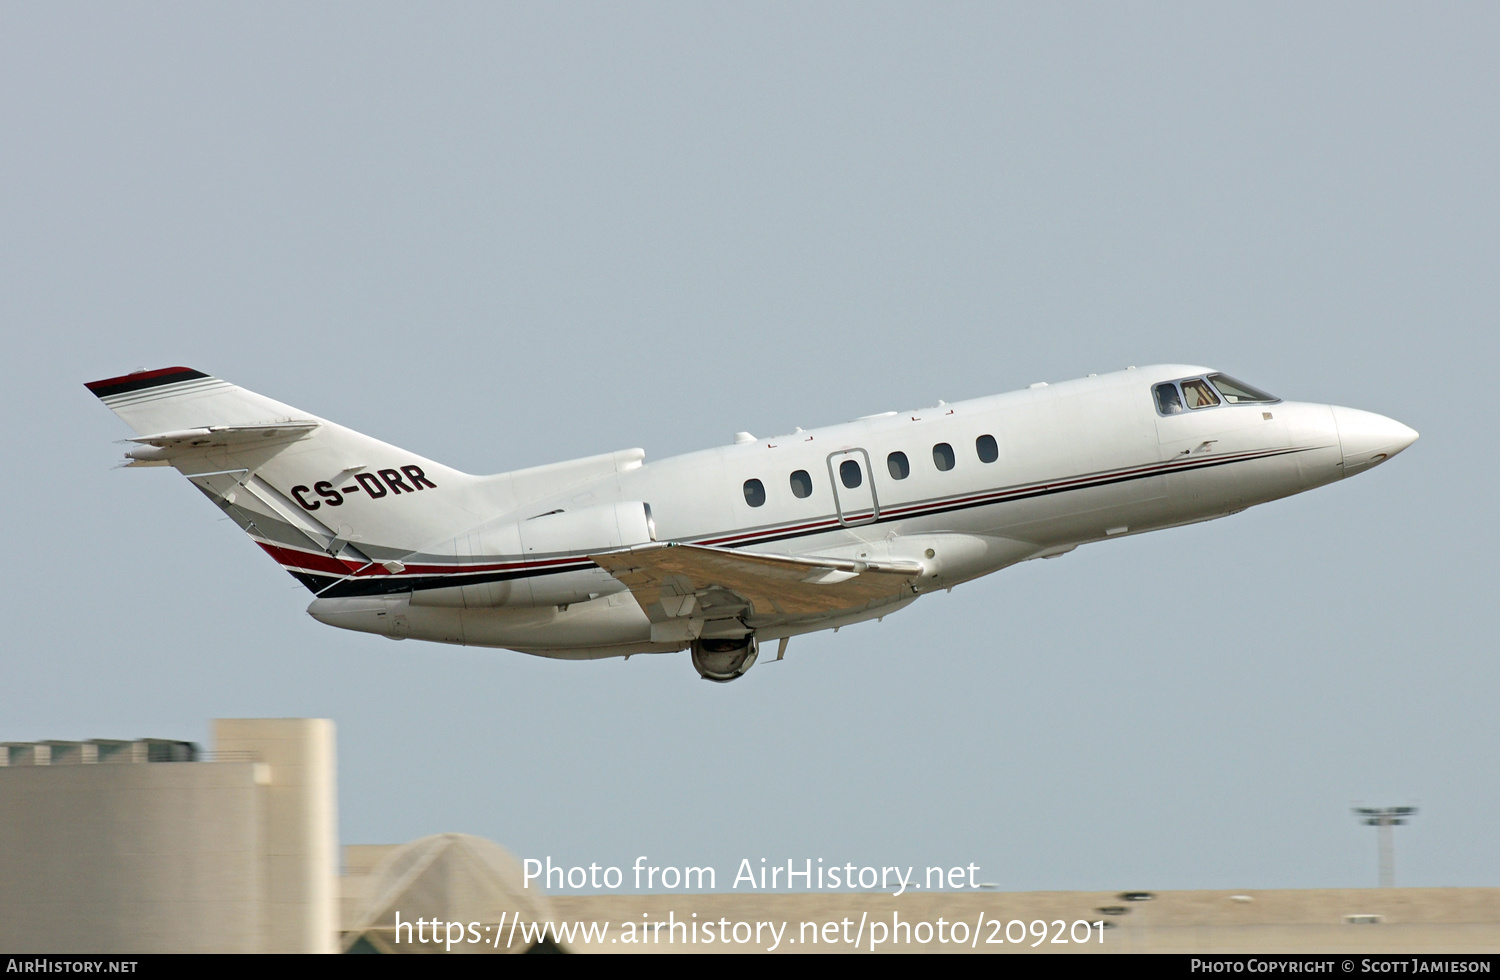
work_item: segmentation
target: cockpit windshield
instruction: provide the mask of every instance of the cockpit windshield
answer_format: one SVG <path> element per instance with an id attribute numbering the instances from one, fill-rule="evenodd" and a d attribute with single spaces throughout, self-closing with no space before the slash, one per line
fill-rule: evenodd
<path id="1" fill-rule="evenodd" d="M 1153 392 L 1159 414 L 1167 416 L 1228 405 L 1277 403 L 1280 399 L 1221 373 L 1215 373 L 1203 377 L 1189 378 L 1154 385 Z"/>
<path id="2" fill-rule="evenodd" d="M 1229 404 L 1272 403 L 1280 401 L 1278 398 L 1223 374 L 1212 374 L 1208 379 Z"/>

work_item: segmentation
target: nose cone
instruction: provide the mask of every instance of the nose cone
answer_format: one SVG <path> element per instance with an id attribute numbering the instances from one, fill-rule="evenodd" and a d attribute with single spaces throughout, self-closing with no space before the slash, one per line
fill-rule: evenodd
<path id="1" fill-rule="evenodd" d="M 1339 436 L 1344 464 L 1344 476 L 1349 476 L 1381 463 L 1405 449 L 1419 437 L 1416 431 L 1394 420 L 1374 413 L 1334 406 L 1332 411 Z"/>

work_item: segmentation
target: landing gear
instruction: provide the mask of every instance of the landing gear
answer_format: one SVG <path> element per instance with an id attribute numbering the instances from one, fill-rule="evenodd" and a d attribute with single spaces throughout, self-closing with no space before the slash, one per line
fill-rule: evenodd
<path id="1" fill-rule="evenodd" d="M 693 642 L 691 649 L 692 663 L 702 678 L 719 683 L 726 683 L 743 675 L 756 662 L 759 645 L 752 634 L 741 638 L 727 638 L 701 639 Z"/>

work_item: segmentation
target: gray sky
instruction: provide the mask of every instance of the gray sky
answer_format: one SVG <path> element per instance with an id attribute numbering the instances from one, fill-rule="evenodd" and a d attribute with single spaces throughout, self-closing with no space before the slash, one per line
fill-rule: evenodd
<path id="1" fill-rule="evenodd" d="M 1398 884 L 1499 886 L 1496 440 L 1487 377 L 1496 355 L 1500 7 L 1361 4 L 438 4 L 0 5 L 0 326 L 9 360 L 4 590 L 12 601 L 0 689 L 0 739 L 172 736 L 205 741 L 213 716 L 327 716 L 338 723 L 342 839 L 367 844 L 460 830 L 570 864 L 711 864 L 727 877 L 742 857 L 908 865 L 970 863 L 1007 889 L 1353 887 L 1376 882 L 1374 834 L 1349 816 L 1351 801 L 1423 807 L 1397 840 Z M 1112 542 L 1008 570 L 875 623 L 793 640 L 786 660 L 724 687 L 699 681 L 684 655 L 576 664 L 337 632 L 303 615 L 310 598 L 172 470 L 112 471 L 127 430 L 81 386 L 134 368 L 186 364 L 472 472 L 491 472 L 640 445 L 652 459 L 727 441 L 738 428 L 768 434 L 1156 361 L 1206 362 L 1291 399 L 1338 403 L 1391 415 L 1423 433 L 1411 451 L 1373 473 L 1218 522 Z"/>

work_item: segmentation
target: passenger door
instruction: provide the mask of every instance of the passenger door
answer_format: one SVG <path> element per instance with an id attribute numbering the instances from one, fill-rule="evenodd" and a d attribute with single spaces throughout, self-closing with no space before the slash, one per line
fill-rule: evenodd
<path id="1" fill-rule="evenodd" d="M 878 502 L 876 497 L 867 453 L 862 449 L 850 449 L 830 454 L 827 459 L 829 471 L 841 523 L 846 526 L 871 523 L 878 518 Z"/>

